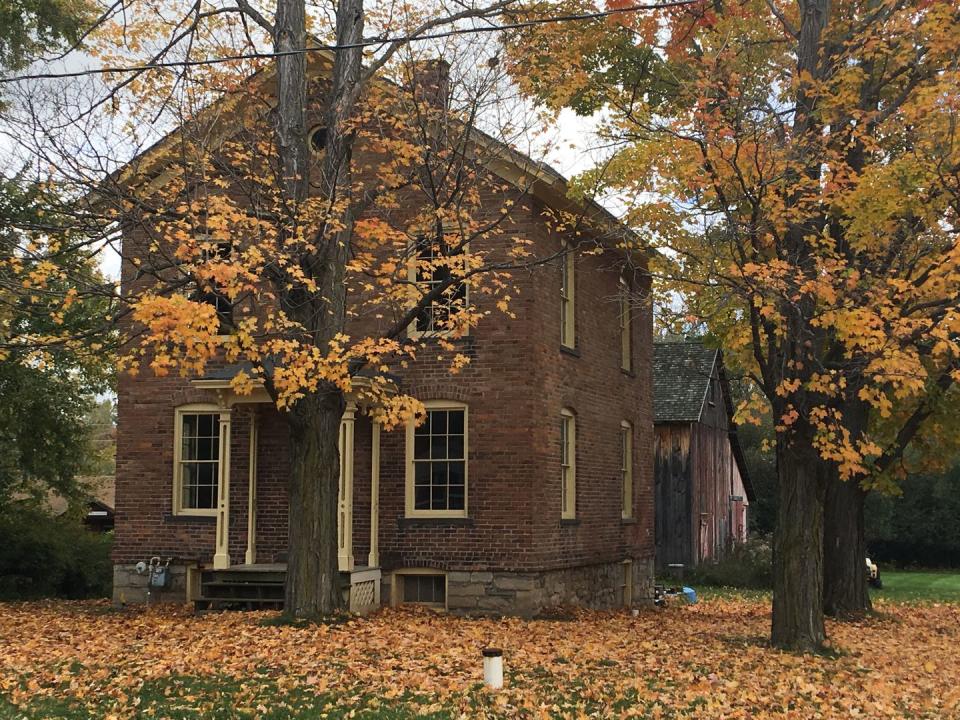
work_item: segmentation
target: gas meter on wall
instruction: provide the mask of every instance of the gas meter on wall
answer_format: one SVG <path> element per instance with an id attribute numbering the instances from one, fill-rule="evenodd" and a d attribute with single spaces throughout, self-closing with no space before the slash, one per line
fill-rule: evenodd
<path id="1" fill-rule="evenodd" d="M 160 557 L 154 557 L 150 559 L 149 568 L 149 576 L 148 583 L 150 588 L 157 589 L 163 589 L 169 587 L 171 575 L 169 571 L 169 567 L 171 559 L 169 557 L 164 563 Z"/>

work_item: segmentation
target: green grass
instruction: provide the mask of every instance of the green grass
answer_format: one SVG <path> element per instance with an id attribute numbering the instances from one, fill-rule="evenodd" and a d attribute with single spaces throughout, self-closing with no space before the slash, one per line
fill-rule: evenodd
<path id="1" fill-rule="evenodd" d="M 884 586 L 882 590 L 871 589 L 872 598 L 906 603 L 931 602 L 960 603 L 960 571 L 908 571 L 886 570 L 881 566 L 881 576 Z M 693 584 L 701 600 L 709 600 L 715 598 L 741 598 L 750 600 L 769 601 L 772 594 L 770 590 L 762 590 Z M 678 598 L 674 603 L 683 603 Z"/>
<path id="2" fill-rule="evenodd" d="M 136 709 L 133 718 L 175 720 L 241 720 L 247 718 L 261 720 L 283 720 L 294 717 L 306 720 L 317 718 L 376 718 L 380 720 L 446 719 L 453 716 L 444 710 L 434 712 L 426 709 L 426 700 L 409 694 L 390 702 L 384 702 L 372 695 L 344 697 L 329 693 L 315 694 L 304 688 L 289 690 L 281 689 L 273 676 L 257 675 L 243 682 L 225 677 L 202 677 L 174 676 L 147 682 L 135 693 Z M 0 720 L 99 720 L 114 711 L 107 695 L 85 706 L 75 700 L 64 697 L 38 697 L 24 707 L 17 708 L 0 695 Z M 121 714 L 125 716 L 130 711 L 128 703 Z"/>
<path id="3" fill-rule="evenodd" d="M 884 570 L 881 565 L 881 577 L 884 588 L 880 590 L 872 589 L 871 594 L 874 599 L 883 599 L 898 602 L 960 602 L 960 572 L 952 571 L 904 571 Z"/>

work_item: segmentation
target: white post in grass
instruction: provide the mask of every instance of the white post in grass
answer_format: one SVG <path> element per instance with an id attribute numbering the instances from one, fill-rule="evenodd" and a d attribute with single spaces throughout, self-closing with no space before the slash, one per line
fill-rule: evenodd
<path id="1" fill-rule="evenodd" d="M 482 650 L 483 661 L 484 681 L 487 688 L 493 690 L 500 690 L 503 686 L 503 671 L 502 650 L 498 648 L 486 648 Z"/>

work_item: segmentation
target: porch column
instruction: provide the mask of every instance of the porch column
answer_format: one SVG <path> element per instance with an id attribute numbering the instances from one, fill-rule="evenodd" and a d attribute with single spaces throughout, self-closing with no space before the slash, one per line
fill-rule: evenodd
<path id="1" fill-rule="evenodd" d="M 368 567 L 379 567 L 378 529 L 379 519 L 379 483 L 380 461 L 380 435 L 381 429 L 379 421 L 373 420 L 372 427 L 371 489 L 370 541 L 368 559 Z"/>
<path id="2" fill-rule="evenodd" d="M 338 506 L 338 562 L 340 571 L 350 571 L 354 568 L 352 522 L 353 516 L 354 443 L 354 430 L 356 407 L 355 403 L 349 401 L 343 415 L 340 428 L 340 476 Z"/>
<path id="3" fill-rule="evenodd" d="M 248 512 L 247 545 L 245 556 L 245 563 L 249 565 L 256 563 L 256 524 L 257 506 L 256 502 L 257 486 L 258 416 L 256 410 L 252 409 L 250 415 L 249 454 L 248 463 L 249 472 L 248 483 Z"/>
<path id="4" fill-rule="evenodd" d="M 228 550 L 229 532 L 230 454 L 231 424 L 231 410 L 222 402 L 219 413 L 218 504 L 216 518 L 216 534 L 215 553 L 213 559 L 213 569 L 227 569 L 231 563 Z"/>

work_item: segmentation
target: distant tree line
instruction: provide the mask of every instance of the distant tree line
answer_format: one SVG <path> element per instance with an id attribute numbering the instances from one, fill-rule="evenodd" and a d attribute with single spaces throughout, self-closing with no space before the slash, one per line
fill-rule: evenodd
<path id="1" fill-rule="evenodd" d="M 901 484 L 902 495 L 894 496 L 873 492 L 868 495 L 865 511 L 867 548 L 871 559 L 883 564 L 905 567 L 960 568 L 960 492 L 960 463 L 947 472 L 909 475 Z M 772 450 L 764 445 L 764 440 L 772 441 L 773 430 L 766 425 L 742 425 L 738 431 L 751 479 L 757 496 L 750 506 L 749 517 L 751 534 L 766 535 L 773 532 L 777 509 L 777 492 L 775 458 Z"/>

